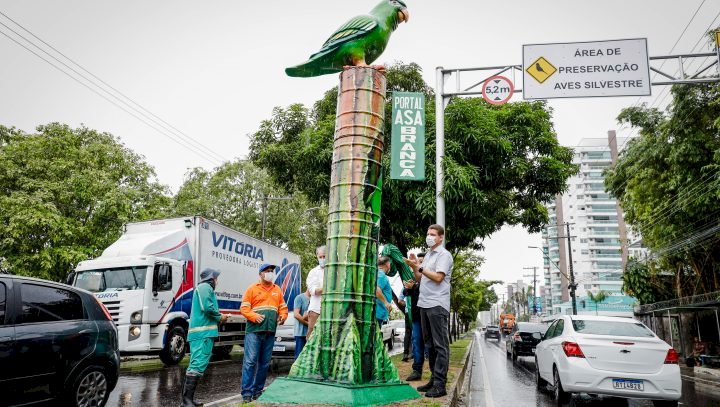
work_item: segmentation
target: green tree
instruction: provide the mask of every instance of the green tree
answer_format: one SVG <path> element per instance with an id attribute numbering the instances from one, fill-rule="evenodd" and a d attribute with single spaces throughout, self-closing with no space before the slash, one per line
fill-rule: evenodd
<path id="1" fill-rule="evenodd" d="M 102 250 L 118 238 L 124 223 L 164 216 L 170 204 L 167 188 L 156 181 L 154 170 L 139 156 L 124 146 L 114 136 L 83 127 L 73 129 L 66 125 L 54 123 L 37 127 L 37 133 L 27 134 L 17 129 L 0 126 L 0 222 L 3 226 L 0 230 L 0 266 L 14 273 L 58 281 L 62 281 L 78 262 L 100 254 Z"/>
<path id="2" fill-rule="evenodd" d="M 479 279 L 482 264 L 484 259 L 471 250 L 466 250 L 458 253 L 454 256 L 454 260 L 453 271 L 451 275 L 451 310 L 458 318 L 460 323 L 466 327 L 477 318 L 478 312 L 490 310 L 493 303 L 497 302 L 497 296 L 494 291 L 490 287 L 495 284 L 502 283 L 499 281 L 487 281 Z"/>
<path id="3" fill-rule="evenodd" d="M 609 295 L 608 291 L 601 290 L 596 293 L 589 292 L 587 293 L 588 297 L 595 305 L 596 315 L 598 315 L 598 303 L 603 302 Z"/>
<path id="4" fill-rule="evenodd" d="M 445 199 L 447 204 L 446 223 L 450 249 L 479 248 L 481 239 L 500 229 L 504 224 L 521 225 L 535 233 L 548 221 L 547 211 L 543 205 L 565 190 L 567 178 L 577 170 L 571 163 L 573 150 L 559 145 L 551 123 L 551 112 L 544 102 L 521 102 L 492 107 L 481 99 L 457 99 L 452 100 L 446 111 Z M 328 200 L 337 91 L 332 89 L 310 109 L 298 104 L 274 110 L 271 118 L 262 122 L 257 132 L 251 136 L 250 158 L 259 166 L 267 170 L 276 182 L 291 191 L 302 191 L 314 202 L 324 202 Z M 384 177 L 381 228 L 382 240 L 394 243 L 405 253 L 408 248 L 423 244 L 424 229 L 435 221 L 435 120 L 434 95 L 422 78 L 420 69 L 416 64 L 390 66 L 387 72 L 389 91 L 417 91 L 426 94 L 426 180 L 422 182 L 400 182 L 389 178 L 391 120 L 385 122 L 385 154 L 383 160 Z M 390 118 L 391 104 L 386 103 L 386 118 Z"/>
<path id="5" fill-rule="evenodd" d="M 266 241 L 289 250 L 301 256 L 303 275 L 318 264 L 315 255 L 316 247 L 324 244 L 326 236 L 327 205 L 312 206 L 309 200 L 301 193 L 294 193 L 289 200 L 265 200 L 266 197 L 284 197 L 289 196 L 288 192 L 274 183 L 266 172 L 247 161 L 238 160 L 233 162 L 226 162 L 212 171 L 196 168 L 190 171 L 174 199 L 174 212 L 179 216 L 199 214 L 260 239 L 262 235 L 262 206 L 266 204 Z"/>
<path id="6" fill-rule="evenodd" d="M 674 298 L 673 279 L 673 274 L 668 272 L 662 273 L 655 265 L 649 265 L 634 258 L 630 258 L 622 276 L 623 285 L 622 290 L 624 293 L 635 298 L 641 304 L 649 304 Z"/>
<path id="7" fill-rule="evenodd" d="M 673 297 L 678 297 L 720 290 L 720 234 L 717 227 L 717 215 L 720 211 L 720 131 L 720 85 L 677 85 L 672 88 L 672 101 L 666 112 L 644 106 L 624 109 L 617 119 L 640 129 L 639 136 L 628 142 L 615 167 L 606 172 L 605 186 L 619 201 L 625 212 L 625 219 L 643 238 L 643 244 L 651 249 L 650 269 L 662 273 L 670 272 L 675 278 Z M 641 292 L 637 286 L 626 284 L 630 291 Z"/>

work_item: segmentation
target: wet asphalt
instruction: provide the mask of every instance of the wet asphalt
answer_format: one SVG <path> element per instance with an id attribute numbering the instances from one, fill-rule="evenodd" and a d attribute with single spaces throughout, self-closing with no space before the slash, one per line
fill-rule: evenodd
<path id="1" fill-rule="evenodd" d="M 180 404 L 185 368 L 174 366 L 149 372 L 137 373 L 122 373 L 117 385 L 109 397 L 107 407 L 125 407 L 172 406 L 176 407 Z M 210 363 L 196 391 L 196 401 L 203 403 L 217 402 L 238 395 L 240 391 L 242 360 L 230 360 L 214 361 Z M 277 377 L 286 376 L 292 363 L 292 359 L 280 359 L 272 361 L 266 384 L 269 385 Z M 402 353 L 402 338 L 396 338 L 391 355 Z M 241 401 L 235 400 L 236 404 Z"/>
<path id="2" fill-rule="evenodd" d="M 535 385 L 535 366 L 534 359 L 530 357 L 519 357 L 516 363 L 506 357 L 504 339 L 497 341 L 493 339 L 486 341 L 479 335 L 479 340 L 488 373 L 492 398 L 496 407 L 510 406 L 514 407 L 537 406 L 547 407 L 556 406 L 551 399 L 551 394 L 537 391 Z M 720 388 L 712 383 L 698 379 L 694 382 L 683 376 L 683 396 L 679 404 L 683 406 L 712 407 L 720 407 Z M 575 396 L 569 406 L 600 406 L 615 407 L 624 405 L 622 399 L 591 399 L 588 395 Z M 653 407 L 652 402 L 647 400 L 631 400 L 627 405 L 634 407 Z M 476 405 L 485 405 L 480 403 L 472 402 Z"/>

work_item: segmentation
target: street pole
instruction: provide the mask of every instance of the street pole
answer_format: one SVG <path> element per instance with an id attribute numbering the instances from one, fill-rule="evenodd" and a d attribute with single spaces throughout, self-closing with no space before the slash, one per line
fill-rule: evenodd
<path id="1" fill-rule="evenodd" d="M 445 142 L 444 137 L 444 75 L 442 67 L 436 67 L 436 111 L 435 115 L 436 119 L 436 223 L 446 228 L 445 221 L 445 201 L 442 195 L 444 186 L 444 176 L 443 163 Z"/>
<path id="2" fill-rule="evenodd" d="M 525 267 L 522 269 L 532 269 L 533 271 L 533 294 L 532 298 L 533 304 L 533 315 L 536 316 L 537 314 L 537 305 L 536 300 L 537 294 L 536 290 L 537 286 L 536 284 L 537 280 L 537 268 L 538 267 L 535 266 L 531 267 Z M 525 276 L 528 277 L 530 276 Z"/>
<path id="3" fill-rule="evenodd" d="M 569 287 L 571 298 L 572 303 L 573 315 L 577 315 L 576 293 L 576 286 L 574 277 L 571 242 L 570 229 L 570 223 L 566 223 L 566 236 L 568 244 L 569 270 L 570 283 Z"/>

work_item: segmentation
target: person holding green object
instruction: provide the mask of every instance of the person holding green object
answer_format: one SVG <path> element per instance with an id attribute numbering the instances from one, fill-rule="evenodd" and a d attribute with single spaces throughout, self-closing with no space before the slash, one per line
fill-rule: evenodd
<path id="1" fill-rule="evenodd" d="M 218 323 L 224 323 L 229 316 L 220 313 L 215 293 L 215 289 L 220 271 L 208 268 L 200 274 L 201 281 L 196 287 L 193 294 L 191 313 L 189 324 L 188 339 L 190 347 L 191 358 L 186 373 L 181 407 L 194 407 L 203 405 L 194 401 L 194 396 L 197 385 L 208 365 L 212 354 L 214 340 L 218 335 Z"/>

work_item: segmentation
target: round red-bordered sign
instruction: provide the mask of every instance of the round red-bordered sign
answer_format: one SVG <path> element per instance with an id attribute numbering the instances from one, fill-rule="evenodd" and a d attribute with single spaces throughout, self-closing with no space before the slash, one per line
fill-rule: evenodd
<path id="1" fill-rule="evenodd" d="M 489 103 L 495 105 L 503 104 L 509 101 L 512 97 L 514 93 L 514 86 L 511 80 L 503 76 L 497 75 L 489 78 L 482 84 L 482 97 Z"/>

